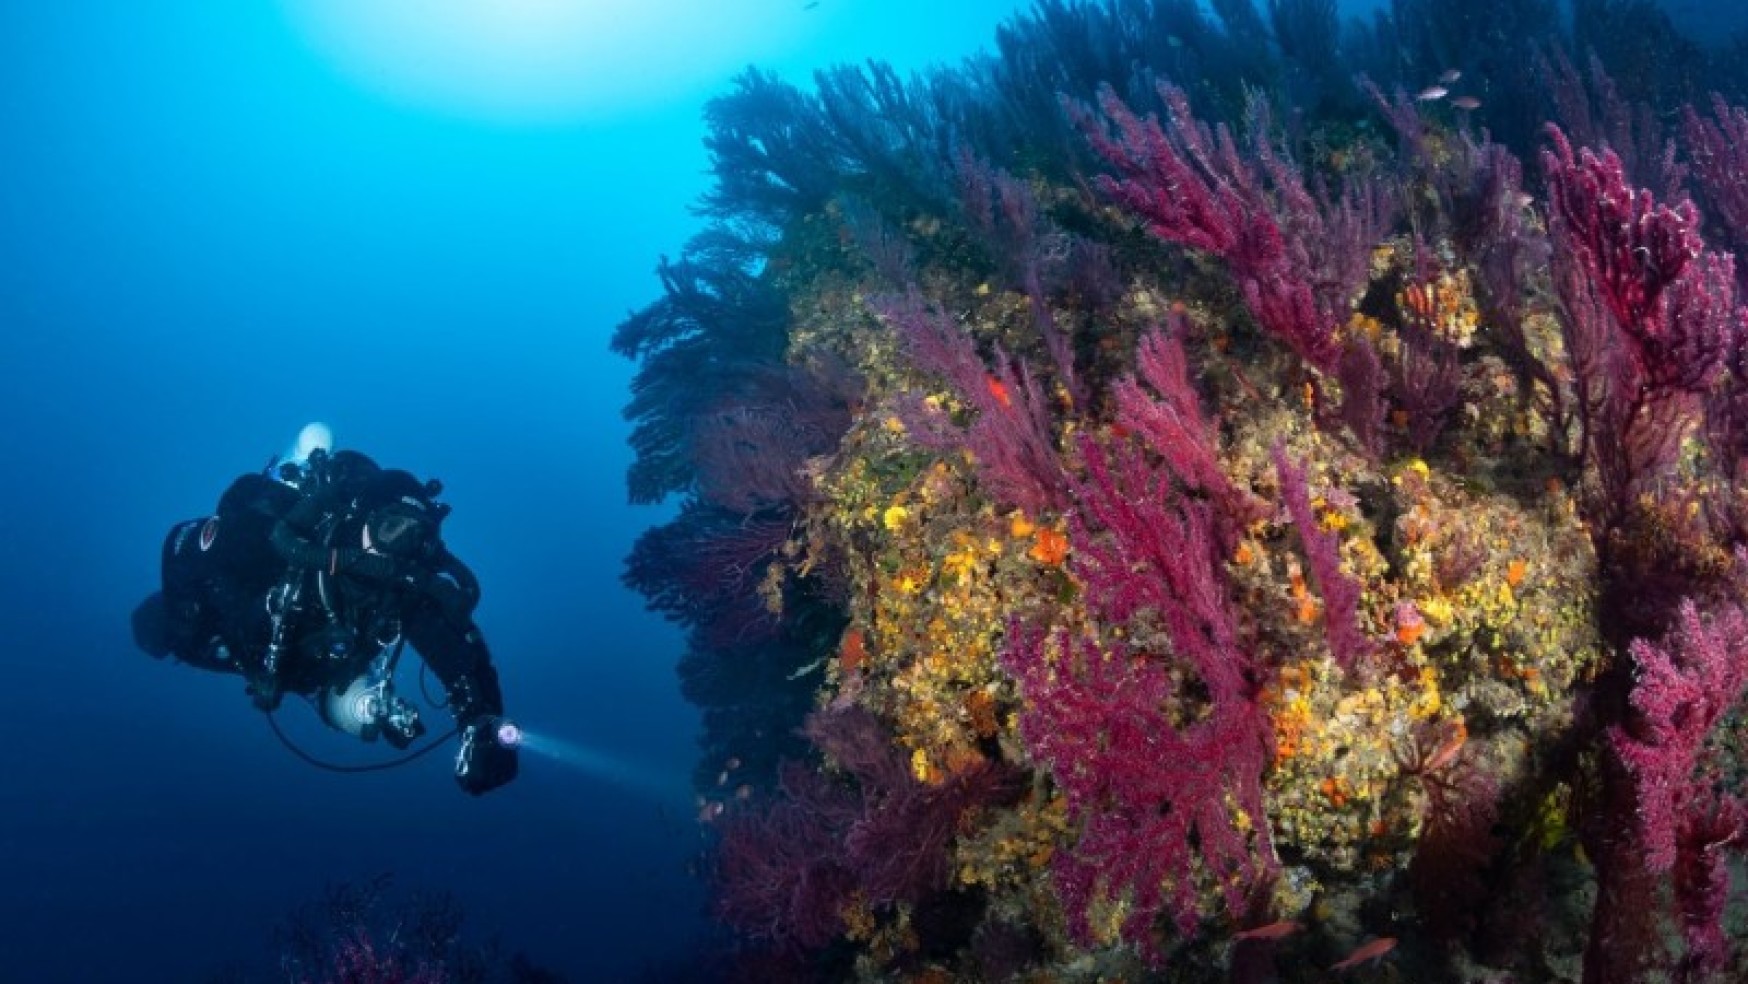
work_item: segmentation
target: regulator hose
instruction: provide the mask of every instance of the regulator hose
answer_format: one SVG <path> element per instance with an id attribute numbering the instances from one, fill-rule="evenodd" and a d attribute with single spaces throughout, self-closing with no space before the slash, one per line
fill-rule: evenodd
<path id="1" fill-rule="evenodd" d="M 325 771 L 343 774 L 354 774 L 384 771 L 406 765 L 426 755 L 459 733 L 459 725 L 434 738 L 424 746 L 393 759 L 381 762 L 364 764 L 350 764 L 334 763 L 319 759 L 304 750 L 292 741 L 278 725 L 275 711 L 270 711 L 265 715 L 272 731 L 283 746 L 306 764 Z"/>

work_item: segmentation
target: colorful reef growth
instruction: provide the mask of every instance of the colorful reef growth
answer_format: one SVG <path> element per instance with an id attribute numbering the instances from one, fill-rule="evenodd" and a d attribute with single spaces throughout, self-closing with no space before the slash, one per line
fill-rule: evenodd
<path id="1" fill-rule="evenodd" d="M 633 499 L 679 501 L 677 516 L 638 541 L 626 579 L 687 632 L 681 683 L 704 717 L 698 805 L 713 912 L 727 932 L 712 966 L 732 979 L 914 981 L 1731 981 L 1748 979 L 1741 866 L 1748 847 L 1748 358 L 1740 249 L 1748 233 L 1748 57 L 1683 40 L 1650 3 L 1580 0 L 1570 20 L 1550 0 L 1398 1 L 1369 23 L 1340 26 L 1328 0 L 1043 2 L 1000 27 L 994 54 L 963 67 L 904 79 L 880 64 L 822 72 L 807 91 L 753 70 L 709 107 L 707 226 L 663 272 L 664 295 L 621 326 L 614 346 L 635 361 Z"/>
<path id="2" fill-rule="evenodd" d="M 386 872 L 362 881 L 328 885 L 321 898 L 299 906 L 274 931 L 276 958 L 267 976 L 252 976 L 240 968 L 215 975 L 213 983 L 270 980 L 304 984 L 563 984 L 562 977 L 538 966 L 520 953 L 506 953 L 500 945 L 476 942 L 458 903 L 445 893 L 425 891 L 409 893 L 399 890 Z"/>

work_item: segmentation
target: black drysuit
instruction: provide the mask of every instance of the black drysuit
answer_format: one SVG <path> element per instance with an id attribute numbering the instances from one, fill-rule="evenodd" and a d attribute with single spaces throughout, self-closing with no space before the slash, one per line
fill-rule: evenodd
<path id="1" fill-rule="evenodd" d="M 162 590 L 147 598 L 134 613 L 134 633 L 140 648 L 157 657 L 170 656 L 201 669 L 242 674 L 263 706 L 276 704 L 281 691 L 314 697 L 329 689 L 342 690 L 386 647 L 403 638 L 426 663 L 445 689 L 449 708 L 462 728 L 478 722 L 489 733 L 503 712 L 502 694 L 488 648 L 471 615 L 480 593 L 474 576 L 435 536 L 443 511 L 434 511 L 429 537 L 415 554 L 396 558 L 367 549 L 369 519 L 380 507 L 434 510 L 423 486 L 404 471 L 379 469 L 361 453 L 338 452 L 324 471 L 326 481 L 299 488 L 260 474 L 239 476 L 224 493 L 214 516 L 178 523 L 167 534 L 162 554 Z M 501 784 L 505 776 L 463 778 L 458 762 L 458 776 L 470 793 Z M 515 774 L 513 752 L 508 761 L 509 775 Z"/>

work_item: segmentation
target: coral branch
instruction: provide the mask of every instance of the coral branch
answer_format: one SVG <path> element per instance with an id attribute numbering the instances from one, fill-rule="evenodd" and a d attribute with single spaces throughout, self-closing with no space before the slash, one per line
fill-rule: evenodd
<path id="1" fill-rule="evenodd" d="M 1130 911 L 1120 935 L 1157 959 L 1151 928 L 1157 916 L 1169 910 L 1181 934 L 1194 934 L 1198 925 L 1197 898 L 1205 877 L 1219 886 L 1232 916 L 1242 918 L 1252 889 L 1274 872 L 1275 860 L 1263 813 L 1261 777 L 1269 756 L 1271 727 L 1255 696 L 1256 663 L 1239 640 L 1214 536 L 1212 506 L 1173 487 L 1174 468 L 1183 468 L 1183 482 L 1214 481 L 1207 441 L 1183 376 L 1181 354 L 1165 336 L 1155 336 L 1148 342 L 1149 378 L 1165 398 L 1144 418 L 1167 442 L 1177 463 L 1160 468 L 1129 443 L 1109 450 L 1088 437 L 1080 444 L 1087 474 L 1076 486 L 1078 507 L 1071 517 L 1077 575 L 1086 585 L 1089 600 L 1104 622 L 1123 623 L 1145 610 L 1164 625 L 1170 653 L 1144 654 L 1121 644 L 1105 648 L 1064 631 L 1049 634 L 1012 623 L 1004 663 L 1027 697 L 1020 727 L 1033 757 L 1049 765 L 1082 829 L 1073 850 L 1059 855 L 1054 868 L 1074 933 L 1083 943 L 1092 939 L 1088 911 L 1101 897 L 1126 899 Z M 1149 400 L 1139 388 L 1130 390 L 1131 401 Z"/>
<path id="2" fill-rule="evenodd" d="M 1342 353 L 1338 333 L 1365 278 L 1368 252 L 1390 222 L 1390 205 L 1374 187 L 1354 185 L 1339 201 L 1310 194 L 1297 168 L 1270 147 L 1267 113 L 1258 105 L 1250 142 L 1254 161 L 1245 159 L 1225 125 L 1212 129 L 1192 115 L 1186 93 L 1162 82 L 1157 89 L 1167 108 L 1166 121 L 1139 117 L 1107 86 L 1099 91 L 1100 120 L 1086 107 L 1068 102 L 1067 110 L 1098 153 L 1117 170 L 1117 175 L 1099 175 L 1098 188 L 1140 219 L 1161 240 L 1208 252 L 1225 261 L 1259 324 L 1319 370 L 1333 373 Z"/>
<path id="3" fill-rule="evenodd" d="M 1632 190 L 1613 152 L 1575 151 L 1559 128 L 1548 128 L 1554 147 L 1542 153 L 1549 186 L 1550 227 L 1555 247 L 1555 283 L 1565 310 L 1564 331 L 1573 362 L 1575 392 L 1582 433 L 1580 451 L 1596 462 L 1604 492 L 1597 529 L 1602 536 L 1614 529 L 1636 496 L 1665 471 L 1697 411 L 1697 399 L 1717 378 L 1726 354 L 1737 346 L 1748 313 L 1735 308 L 1731 257 L 1706 252 L 1698 231 L 1699 216 L 1690 202 L 1661 206 L 1648 191 Z"/>
<path id="4" fill-rule="evenodd" d="M 1339 542 L 1334 535 L 1320 528 L 1311 506 L 1304 471 L 1289 461 L 1282 446 L 1278 442 L 1271 453 L 1281 484 L 1283 501 L 1298 532 L 1318 588 L 1322 594 L 1326 637 L 1332 657 L 1345 670 L 1351 670 L 1371 652 L 1372 644 L 1358 627 L 1357 614 L 1362 588 L 1359 582 L 1341 570 Z"/>
<path id="5" fill-rule="evenodd" d="M 1222 543 L 1229 548 L 1238 527 L 1258 514 L 1259 504 L 1236 488 L 1220 466 L 1215 428 L 1205 416 L 1191 379 L 1182 340 L 1189 326 L 1186 317 L 1174 313 L 1165 328 L 1156 329 L 1143 336 L 1137 354 L 1136 374 L 1119 380 L 1112 389 L 1119 424 L 1159 453 L 1168 469 L 1186 490 L 1207 496 L 1215 502 Z"/>
<path id="6" fill-rule="evenodd" d="M 1630 380 L 1658 390 L 1701 391 L 1711 382 L 1733 337 L 1733 261 L 1727 256 L 1706 253 L 1699 231 L 1699 215 L 1691 203 L 1684 200 L 1672 207 L 1659 204 L 1649 191 L 1635 191 L 1626 181 L 1619 158 L 1606 149 L 1599 155 L 1585 149 L 1576 153 L 1559 128 L 1548 128 L 1554 147 L 1542 153 L 1549 181 L 1550 219 L 1561 252 L 1590 279 L 1628 345 Z"/>
<path id="7" fill-rule="evenodd" d="M 1709 620 L 1703 620 L 1691 599 L 1681 606 L 1677 627 L 1662 645 L 1639 639 L 1630 646 L 1638 677 L 1630 698 L 1638 719 L 1630 726 L 1610 729 L 1610 745 L 1632 776 L 1639 794 L 1638 829 L 1649 869 L 1667 873 L 1676 864 L 1678 838 L 1683 816 L 1702 791 L 1692 779 L 1705 739 L 1721 716 L 1736 703 L 1748 682 L 1748 620 L 1739 609 L 1729 608 Z"/>
<path id="8" fill-rule="evenodd" d="M 1128 902 L 1120 936 L 1157 961 L 1152 927 L 1162 913 L 1170 913 L 1180 934 L 1193 935 L 1199 926 L 1197 899 L 1205 880 L 1218 886 L 1234 919 L 1244 919 L 1251 889 L 1274 873 L 1275 863 L 1263 807 L 1260 777 L 1267 760 L 1268 721 L 1253 703 L 1216 698 L 1210 712 L 1182 727 L 1173 721 L 1189 702 L 1163 661 L 1116 646 L 1107 651 L 1065 631 L 1046 633 L 1012 624 L 1004 664 L 1019 681 L 1027 700 L 1020 727 L 1032 756 L 1050 767 L 1081 830 L 1072 851 L 1058 852 L 1052 865 L 1073 936 L 1085 945 L 1095 938 L 1088 911 L 1103 898 Z"/>
<path id="9" fill-rule="evenodd" d="M 731 814 L 724 820 L 716 873 L 719 888 L 718 915 L 745 934 L 783 947 L 814 949 L 827 945 L 843 928 L 843 911 L 853 898 L 875 908 L 916 901 L 945 884 L 951 842 L 960 832 L 966 811 L 983 804 L 1010 800 L 1017 787 L 1015 770 L 988 762 L 973 764 L 932 785 L 915 779 L 885 728 L 868 710 L 853 707 L 815 711 L 803 731 L 852 782 L 846 783 L 791 762 L 782 770 L 782 795 L 768 807 Z"/>
<path id="10" fill-rule="evenodd" d="M 1224 558 L 1214 536 L 1216 520 L 1209 504 L 1177 493 L 1166 470 L 1153 467 L 1139 449 L 1125 445 L 1109 450 L 1088 437 L 1080 443 L 1087 474 L 1077 487 L 1078 506 L 1071 518 L 1071 537 L 1076 546 L 1076 575 L 1084 581 L 1095 610 L 1106 620 L 1122 624 L 1144 609 L 1155 612 L 1164 624 L 1177 657 L 1195 668 L 1215 703 L 1249 700 L 1253 660 L 1239 643 L 1235 618 L 1222 573 Z"/>
<path id="11" fill-rule="evenodd" d="M 1712 97 L 1713 118 L 1702 117 L 1691 105 L 1684 108 L 1683 131 L 1687 153 L 1692 162 L 1692 171 L 1706 203 L 1727 234 L 1729 244 L 1739 250 L 1748 246 L 1748 110 L 1728 103 L 1715 92 Z"/>
<path id="12" fill-rule="evenodd" d="M 971 451 L 980 480 L 996 498 L 1035 514 L 1065 509 L 1068 504 L 1066 484 L 1054 443 L 1049 402 L 1028 366 L 1018 367 L 997 347 L 993 366 L 985 365 L 970 335 L 954 320 L 913 294 L 877 303 L 876 308 L 896 329 L 919 368 L 942 377 L 977 415 L 962 430 L 940 419 L 941 415 L 915 403 L 902 407 L 914 438 L 935 451 Z"/>

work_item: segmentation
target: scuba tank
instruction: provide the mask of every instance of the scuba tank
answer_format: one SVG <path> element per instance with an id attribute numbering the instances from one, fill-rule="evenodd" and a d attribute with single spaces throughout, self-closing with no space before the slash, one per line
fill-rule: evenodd
<path id="1" fill-rule="evenodd" d="M 392 636 L 384 638 L 380 632 L 371 633 L 378 650 L 362 673 L 350 679 L 323 689 L 317 702 L 317 709 L 324 722 L 336 729 L 368 742 L 380 736 L 395 748 L 404 748 L 426 732 L 416 707 L 396 694 L 393 684 L 395 668 L 404 644 L 397 625 L 393 625 Z"/>

